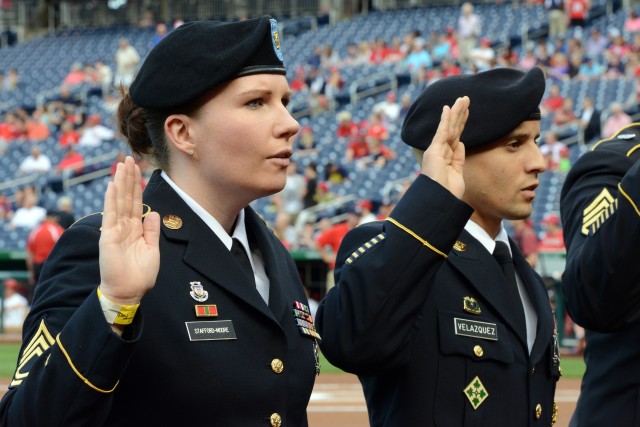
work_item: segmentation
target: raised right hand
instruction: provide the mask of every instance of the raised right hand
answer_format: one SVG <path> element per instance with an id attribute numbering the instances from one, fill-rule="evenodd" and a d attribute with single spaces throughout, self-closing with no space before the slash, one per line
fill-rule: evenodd
<path id="1" fill-rule="evenodd" d="M 118 163 L 113 182 L 108 183 L 105 199 L 101 235 L 99 243 L 99 261 L 101 278 L 100 289 L 103 295 L 113 302 L 123 305 L 136 305 L 146 293 L 154 286 L 159 269 L 160 257 L 159 248 L 160 220 L 158 212 L 149 212 L 142 222 L 142 180 L 140 170 L 132 157 L 127 157 L 124 163 Z"/>
<path id="2" fill-rule="evenodd" d="M 469 115 L 469 109 L 470 99 L 465 96 L 457 99 L 452 108 L 444 106 L 438 128 L 431 143 L 424 154 L 422 162 L 422 173 L 438 182 L 458 198 L 462 198 L 465 188 L 463 169 L 465 157 L 465 150 L 464 145 L 460 138 Z"/>

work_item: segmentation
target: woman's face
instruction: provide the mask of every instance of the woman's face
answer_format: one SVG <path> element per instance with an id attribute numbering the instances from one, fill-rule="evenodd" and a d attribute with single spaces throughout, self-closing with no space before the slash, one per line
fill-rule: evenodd
<path id="1" fill-rule="evenodd" d="M 198 169 L 198 179 L 206 190 L 220 191 L 230 196 L 235 194 L 240 198 L 245 198 L 248 202 L 280 191 L 285 185 L 287 168 L 292 154 L 293 138 L 300 128 L 298 122 L 291 116 L 286 107 L 292 95 L 286 79 L 283 75 L 267 74 L 256 74 L 235 79 L 216 91 L 193 118 L 190 130 L 195 146 L 195 158 Z"/>

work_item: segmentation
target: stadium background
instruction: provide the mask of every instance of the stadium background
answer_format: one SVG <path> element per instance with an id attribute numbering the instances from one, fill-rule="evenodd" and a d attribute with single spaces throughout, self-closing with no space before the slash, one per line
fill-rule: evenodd
<path id="1" fill-rule="evenodd" d="M 233 20 L 268 13 L 279 20 L 289 80 L 294 81 L 299 70 L 309 73 L 311 59 L 317 47 L 330 46 L 341 57 L 346 57 L 349 44 L 381 40 L 388 44 L 416 29 L 425 37 L 436 36 L 456 28 L 462 2 L 411 0 L 247 0 L 203 1 L 199 0 L 19 1 L 4 0 L 0 2 L 0 72 L 17 69 L 21 83 L 12 90 L 0 90 L 0 124 L 7 113 L 21 109 L 30 113 L 59 97 L 62 82 L 75 63 L 92 64 L 100 59 L 115 70 L 114 55 L 120 38 L 127 38 L 143 58 L 152 46 L 156 22 L 165 21 L 170 28 L 176 22 L 200 19 Z M 356 122 L 367 122 L 375 106 L 390 92 L 415 98 L 428 82 L 428 78 L 418 78 L 398 62 L 340 65 L 321 70 L 329 76 L 338 67 L 343 84 L 329 96 L 315 97 L 305 90 L 295 91 L 290 107 L 293 114 L 314 137 L 314 150 L 296 158 L 300 169 L 315 162 L 322 176 L 331 163 L 343 164 L 348 179 L 328 185 L 332 200 L 297 213 L 294 229 L 327 217 L 333 223 L 342 221 L 350 206 L 367 199 L 376 207 L 394 203 L 417 171 L 415 161 L 398 136 L 401 121 L 387 123 L 389 137 L 384 143 L 398 155 L 381 168 L 357 168 L 343 163 L 348 140 L 336 137 L 339 112 L 348 111 Z M 44 141 L 11 141 L 0 148 L 0 193 L 10 199 L 24 187 L 34 187 L 44 208 L 54 208 L 60 195 L 71 197 L 76 218 L 101 210 L 103 194 L 116 156 L 127 148 L 117 136 L 96 147 L 80 148 L 85 164 L 83 174 L 64 176 L 49 174 L 20 174 L 17 167 L 35 144 L 57 164 L 66 151 L 58 145 L 59 130 L 55 130 Z M 572 38 L 585 44 L 589 33 L 595 27 L 608 36 L 618 31 L 631 46 L 634 34 L 624 28 L 636 5 L 628 1 L 592 0 L 584 28 L 571 27 L 559 43 L 548 39 L 548 18 L 542 1 L 511 2 L 501 1 L 474 2 L 475 12 L 482 18 L 482 35 L 499 55 L 510 48 L 517 57 L 524 57 L 526 49 L 542 42 L 567 47 Z M 559 86 L 562 97 L 572 99 L 578 117 L 585 97 L 593 98 L 601 125 L 608 118 L 610 105 L 618 101 L 630 116 L 637 118 L 637 71 L 592 79 L 549 79 L 545 100 L 553 83 Z M 310 414 L 312 425 L 366 425 L 360 389 L 351 376 L 331 376 L 320 377 L 316 399 L 332 396 L 344 396 L 342 409 L 316 409 L 318 414 L 342 414 L 343 421 L 325 421 L 324 415 Z M 9 220 L 0 219 L 0 280 L 11 276 L 26 284 L 25 245 L 30 230 L 9 227 Z M 569 354 L 577 343 L 566 325 L 559 280 L 564 264 L 564 252 L 560 250 L 541 252 L 537 270 L 548 280 L 550 297 L 554 300 L 562 347 Z M 75 86 L 72 94 L 85 118 L 97 114 L 104 125 L 114 128 L 113 108 L 117 91 L 87 83 Z M 567 170 L 554 170 L 543 173 L 531 220 L 536 233 L 543 234 L 542 218 L 559 210 L 559 193 Z M 291 248 L 304 281 L 318 300 L 324 293 L 327 268 L 315 249 Z M 553 130 L 568 147 L 570 164 L 600 138 L 598 134 L 587 139 L 577 125 L 556 126 L 547 115 L 541 123 L 543 137 Z M 270 224 L 275 223 L 274 201 L 264 198 L 253 205 Z M 578 380 L 567 378 L 564 394 L 569 414 L 577 396 Z M 561 399 L 561 425 L 569 421 Z M 428 72 L 438 72 L 442 62 L 436 59 Z M 343 416 L 353 408 L 353 423 Z M 606 65 L 606 56 L 594 58 Z M 9 342 L 20 337 L 6 335 Z M 574 376 L 580 376 L 580 362 Z"/>

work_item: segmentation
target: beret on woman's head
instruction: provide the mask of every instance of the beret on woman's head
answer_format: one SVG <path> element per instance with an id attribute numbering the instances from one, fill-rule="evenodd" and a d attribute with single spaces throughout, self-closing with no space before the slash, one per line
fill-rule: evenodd
<path id="1" fill-rule="evenodd" d="M 505 136 L 523 122 L 529 120 L 540 120 L 539 105 L 545 90 L 545 76 L 540 68 L 535 67 L 526 73 L 511 68 L 500 68 L 474 74 L 460 75 L 444 78 L 429 85 L 419 96 L 410 108 L 404 121 L 401 134 L 402 140 L 410 146 L 423 150 L 428 148 L 436 132 L 444 105 L 452 106 L 458 97 L 466 96 L 470 97 L 469 116 L 460 139 L 467 149 L 474 149 L 498 140 Z"/>
<path id="2" fill-rule="evenodd" d="M 183 24 L 169 34 L 151 50 L 135 79 L 129 89 L 130 96 L 136 104 L 142 107 L 159 110 L 175 107 L 186 103 L 230 80 L 247 75 L 264 73 L 286 75 L 276 20 L 267 16 L 263 17 L 234 22 L 197 21 Z"/>

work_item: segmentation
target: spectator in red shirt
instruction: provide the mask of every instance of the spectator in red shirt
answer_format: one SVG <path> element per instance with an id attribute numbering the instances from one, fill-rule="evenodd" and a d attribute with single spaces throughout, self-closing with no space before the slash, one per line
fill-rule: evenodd
<path id="1" fill-rule="evenodd" d="M 345 154 L 345 161 L 348 162 L 364 158 L 369 155 L 369 147 L 364 136 L 358 136 L 351 141 L 347 147 Z"/>
<path id="2" fill-rule="evenodd" d="M 86 76 L 81 63 L 74 63 L 68 73 L 63 80 L 63 84 L 69 86 L 79 85 L 85 82 Z"/>
<path id="3" fill-rule="evenodd" d="M 46 259 L 64 230 L 58 223 L 55 211 L 48 209 L 45 218 L 39 225 L 35 227 L 29 235 L 26 246 L 26 263 L 30 277 L 30 284 L 28 298 L 30 304 L 33 297 L 33 289 L 37 282 Z"/>
<path id="4" fill-rule="evenodd" d="M 30 141 L 42 141 L 46 139 L 50 136 L 50 131 L 49 127 L 45 123 L 41 121 L 42 114 L 42 110 L 35 110 L 32 115 L 25 123 L 26 139 Z"/>
<path id="5" fill-rule="evenodd" d="M 338 125 L 337 128 L 337 134 L 338 138 L 352 138 L 358 136 L 360 130 L 358 124 L 352 120 L 352 114 L 348 111 L 341 111 L 337 116 Z"/>
<path id="6" fill-rule="evenodd" d="M 383 121 L 383 116 L 381 112 L 374 112 L 371 116 L 367 128 L 366 133 L 367 137 L 371 137 L 376 138 L 382 141 L 386 140 L 389 136 L 388 130 Z"/>
<path id="7" fill-rule="evenodd" d="M 557 84 L 552 84 L 549 89 L 549 92 L 547 97 L 542 103 L 541 107 L 543 111 L 542 112 L 547 114 L 555 111 L 561 108 L 565 98 L 561 95 L 560 88 Z"/>
<path id="8" fill-rule="evenodd" d="M 78 132 L 74 128 L 73 124 L 68 121 L 63 121 L 61 125 L 61 129 L 60 134 L 58 141 L 60 147 L 65 147 L 75 145 L 79 142 L 80 136 Z"/>
<path id="9" fill-rule="evenodd" d="M 327 291 L 334 286 L 334 279 L 333 274 L 335 266 L 336 256 L 342 240 L 347 233 L 349 231 L 357 226 L 360 220 L 360 216 L 356 208 L 352 207 L 348 210 L 346 221 L 335 224 L 331 226 L 326 230 L 319 234 L 316 240 L 317 247 L 323 260 L 327 265 L 329 270 L 327 277 Z"/>
<path id="10" fill-rule="evenodd" d="M 585 27 L 587 16 L 588 11 L 590 7 L 590 3 L 589 0 L 568 0 L 568 10 L 571 28 L 577 26 L 583 28 Z"/>
<path id="11" fill-rule="evenodd" d="M 68 147 L 65 155 L 58 164 L 55 169 L 57 173 L 64 173 L 64 171 L 68 171 L 72 174 L 78 174 L 82 173 L 84 166 L 84 157 L 77 151 L 73 145 Z"/>
<path id="12" fill-rule="evenodd" d="M 521 250 L 522 253 L 527 261 L 532 267 L 536 266 L 538 260 L 539 240 L 537 235 L 533 227 L 530 219 L 521 219 L 519 220 L 511 220 L 510 223 L 514 231 L 513 238 Z"/>
<path id="13" fill-rule="evenodd" d="M 545 230 L 540 242 L 539 249 L 540 252 L 547 251 L 564 251 L 565 247 L 562 227 L 561 229 L 560 219 L 557 214 L 547 214 L 544 218 L 541 224 Z"/>

